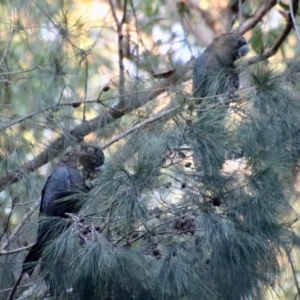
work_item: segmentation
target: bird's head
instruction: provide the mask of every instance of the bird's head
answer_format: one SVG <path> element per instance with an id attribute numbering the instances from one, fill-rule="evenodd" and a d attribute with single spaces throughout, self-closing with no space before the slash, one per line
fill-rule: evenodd
<path id="1" fill-rule="evenodd" d="M 93 172 L 98 171 L 103 172 L 104 168 L 103 164 L 105 159 L 103 152 L 101 148 L 96 146 L 83 144 L 78 146 L 77 147 L 78 159 L 78 163 L 82 166 L 83 170 L 87 172 Z"/>
<path id="2" fill-rule="evenodd" d="M 225 66 L 226 64 L 230 65 L 236 60 L 246 55 L 249 51 L 249 47 L 245 38 L 241 35 L 237 33 L 230 33 L 226 34 L 223 34 L 214 39 L 207 49 L 208 49 L 209 52 L 211 48 L 216 53 L 218 57 L 222 58 L 222 61 Z"/>

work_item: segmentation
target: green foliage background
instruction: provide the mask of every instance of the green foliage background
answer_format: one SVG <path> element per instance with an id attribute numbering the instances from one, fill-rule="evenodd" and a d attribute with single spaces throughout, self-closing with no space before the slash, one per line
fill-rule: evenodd
<path id="1" fill-rule="evenodd" d="M 66 231 L 47 248 L 43 255 L 46 266 L 41 272 L 37 270 L 32 278 L 24 277 L 15 299 L 44 299 L 47 292 L 43 277 L 52 283 L 56 299 L 273 299 L 293 299 L 298 289 L 293 277 L 297 275 L 298 233 L 298 176 L 300 132 L 299 77 L 297 35 L 296 29 L 286 38 L 275 56 L 256 64 L 240 63 L 242 87 L 235 95 L 235 101 L 230 107 L 219 105 L 214 95 L 195 106 L 190 87 L 191 71 L 189 59 L 208 43 L 205 38 L 214 36 L 213 26 L 203 25 L 204 11 L 208 12 L 211 2 L 205 1 L 201 4 L 167 1 L 128 1 L 121 36 L 117 32 L 112 9 L 120 22 L 124 13 L 124 1 L 1 1 L 0 87 L 0 299 L 5 299 L 19 274 L 26 251 L 4 253 L 34 243 L 37 226 L 37 211 L 27 217 L 31 209 L 37 206 L 46 177 L 63 152 L 83 140 L 104 147 L 107 171 L 95 179 L 94 188 L 80 199 L 84 204 L 79 217 L 61 221 L 68 224 Z M 283 18 L 273 17 L 278 24 L 274 29 L 264 20 L 246 33 L 252 49 L 252 57 L 265 51 L 277 40 L 286 24 Z M 230 20 L 222 6 L 232 9 L 238 1 L 222 2 L 214 7 L 218 12 L 214 25 L 221 27 Z M 242 1 L 244 21 L 264 2 Z M 275 8 L 288 11 L 290 6 L 282 4 Z M 203 30 L 202 41 L 196 33 Z M 72 286 L 72 293 L 65 292 Z"/>

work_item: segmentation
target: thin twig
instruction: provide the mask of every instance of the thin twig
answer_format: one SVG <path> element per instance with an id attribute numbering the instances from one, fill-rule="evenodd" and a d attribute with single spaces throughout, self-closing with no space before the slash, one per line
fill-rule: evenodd
<path id="1" fill-rule="evenodd" d="M 262 19 L 271 9 L 273 7 L 277 4 L 277 0 L 268 0 L 270 1 L 265 1 L 257 11 L 253 14 L 251 18 L 247 19 L 242 25 L 240 22 L 240 26 L 234 31 L 241 33 L 239 34 L 243 34 L 251 29 L 257 25 Z"/>
<path id="2" fill-rule="evenodd" d="M 23 178 L 24 174 L 31 172 L 45 164 L 58 155 L 68 147 L 73 139 L 74 142 L 81 139 L 85 136 L 93 131 L 103 128 L 109 124 L 120 118 L 124 115 L 130 113 L 136 109 L 139 108 L 148 103 L 164 92 L 170 87 L 171 83 L 170 79 L 166 79 L 158 84 L 157 87 L 150 91 L 145 91 L 141 93 L 141 101 L 132 102 L 131 105 L 122 109 L 118 104 L 115 106 L 106 110 L 91 120 L 78 125 L 72 130 L 68 134 L 66 133 L 55 140 L 41 153 L 31 160 L 28 161 L 21 165 L 18 169 L 10 171 L 0 178 L 0 191 L 7 187 L 9 185 L 18 181 Z M 180 80 L 185 80 L 186 76 L 182 76 Z"/>
<path id="3" fill-rule="evenodd" d="M 193 214 L 198 208 L 194 210 L 195 211 L 184 214 L 181 215 L 174 218 L 172 218 L 156 226 L 151 230 L 154 231 L 158 228 L 170 223 L 175 222 L 175 221 L 187 216 L 193 215 Z M 128 242 L 133 243 L 139 240 L 145 236 L 148 232 L 144 232 L 146 233 L 142 234 L 139 236 L 130 240 L 130 241 Z M 125 238 L 123 237 L 116 242 L 114 243 L 116 244 L 120 242 L 120 241 Z"/>
<path id="4" fill-rule="evenodd" d="M 131 7 L 134 18 L 135 26 L 136 41 L 140 40 L 139 39 L 138 19 L 137 16 L 133 1 L 131 0 L 130 1 Z M 139 62 L 140 58 L 139 49 L 139 44 L 137 41 L 135 50 L 136 54 L 136 64 L 138 67 L 136 69 L 136 76 L 138 79 L 139 75 Z M 130 44 L 130 41 L 129 42 Z"/>
<path id="5" fill-rule="evenodd" d="M 239 20 L 239 24 L 241 25 L 243 21 L 243 11 L 242 4 L 243 6 L 242 0 L 239 0 L 238 3 L 238 10 Z"/>
<path id="6" fill-rule="evenodd" d="M 124 107 L 125 104 L 123 95 L 125 90 L 124 87 L 125 87 L 124 66 L 123 59 L 124 61 L 123 44 L 123 36 L 122 29 L 123 31 L 123 26 L 126 20 L 127 6 L 127 0 L 124 0 L 124 2 L 123 13 L 122 18 L 119 22 L 116 12 L 115 7 L 112 0 L 109 0 L 109 2 L 111 9 L 113 17 L 117 27 L 118 41 L 118 45 L 119 65 L 119 99 L 121 107 Z"/>
<path id="7" fill-rule="evenodd" d="M 294 279 L 298 294 L 299 297 L 300 295 L 300 287 L 298 281 L 296 269 L 295 270 L 294 264 L 292 258 L 290 254 L 290 251 L 287 249 L 285 249 L 287 256 L 289 262 L 291 267 Z"/>
<path id="8" fill-rule="evenodd" d="M 55 108 L 63 106 L 71 106 L 78 105 L 84 103 L 97 103 L 100 101 L 96 100 L 87 100 L 85 101 L 81 101 L 69 102 L 61 103 L 54 105 L 45 108 L 40 110 L 41 111 L 34 112 L 26 116 L 20 118 L 9 123 L 5 125 L 0 128 L 0 131 L 2 131 L 12 126 L 22 122 L 33 117 L 37 115 L 45 112 L 49 110 L 53 110 Z M 105 101 L 110 99 L 106 99 L 102 101 Z M 114 98 L 116 97 L 111 97 Z"/>
<path id="9" fill-rule="evenodd" d="M 0 237 L 0 241 L 1 241 L 3 237 L 6 233 L 10 223 L 11 217 L 13 213 L 14 208 L 14 204 L 13 197 L 11 197 L 12 199 L 12 203 L 10 211 L 5 223 L 3 231 Z"/>
<path id="10" fill-rule="evenodd" d="M 9 47 L 13 36 L 14 30 L 15 29 L 11 29 L 10 31 L 10 35 L 8 40 L 3 54 L 0 62 L 0 68 L 7 54 L 8 50 Z"/>
<path id="11" fill-rule="evenodd" d="M 0 126 L 0 131 L 2 131 L 12 126 L 22 122 L 46 111 L 56 109 L 54 108 L 65 106 L 75 106 L 83 103 L 90 104 L 95 103 L 99 103 L 109 109 L 116 110 L 114 111 L 119 112 L 123 111 L 114 107 L 108 107 L 110 106 L 104 104 L 104 102 L 116 99 L 116 96 L 109 97 L 104 99 L 100 101 L 100 98 L 102 94 L 102 91 L 99 96 L 96 100 L 92 100 L 78 101 L 66 102 L 57 104 L 44 108 L 39 111 L 32 113 L 13 121 L 1 127 Z M 150 92 L 157 93 L 157 95 L 165 91 L 160 88 L 156 88 L 147 90 L 138 91 L 134 93 L 121 95 L 123 96 L 122 97 L 135 95 L 145 93 L 152 93 Z"/>
<path id="12" fill-rule="evenodd" d="M 7 298 L 7 300 L 12 300 L 14 299 L 14 295 L 23 277 L 24 273 L 22 272 L 21 272 L 18 278 L 14 284 Z"/>
<path id="13" fill-rule="evenodd" d="M 179 109 L 179 106 L 176 106 L 176 107 L 163 112 L 151 117 L 140 123 L 136 125 L 119 135 L 103 145 L 101 148 L 104 149 L 110 146 L 121 139 L 122 139 L 129 134 L 145 126 L 146 125 L 158 120 Z"/>
<path id="14" fill-rule="evenodd" d="M 6 249 L 12 241 L 18 234 L 21 229 L 22 229 L 24 225 L 40 204 L 40 201 L 36 201 L 32 207 L 26 213 L 23 218 L 14 229 L 13 231 L 7 240 L 1 248 L 0 250 L 1 252 L 6 251 Z"/>
<path id="15" fill-rule="evenodd" d="M 84 91 L 83 108 L 83 120 L 85 123 L 86 119 L 86 101 L 87 95 L 88 83 L 89 69 L 88 60 L 86 57 L 85 62 L 85 80 Z"/>
<path id="16" fill-rule="evenodd" d="M 42 69 L 38 66 L 34 66 L 34 67 L 27 70 L 16 71 L 10 72 L 1 72 L 0 75 L 13 75 L 17 74 L 30 72 L 36 69 Z M 10 82 L 8 83 L 12 83 L 14 82 Z"/>
<path id="17" fill-rule="evenodd" d="M 36 283 L 34 282 L 30 282 L 30 283 L 20 286 L 17 287 L 20 288 L 24 288 L 32 286 L 32 285 Z M 14 288 L 13 287 L 9 287 L 11 288 L 8 288 L 0 290 L 0 293 L 5 293 L 10 291 Z"/>
<path id="18" fill-rule="evenodd" d="M 292 0 L 290 0 L 289 3 L 290 14 L 292 21 L 296 34 L 298 40 L 298 44 L 300 41 L 300 37 L 299 32 L 296 21 L 294 12 L 293 7 L 293 5 Z"/>
<path id="19" fill-rule="evenodd" d="M 282 33 L 275 42 L 272 46 L 272 47 L 268 49 L 263 53 L 260 55 L 255 56 L 247 60 L 247 64 L 253 64 L 266 59 L 274 55 L 279 49 L 293 28 L 293 24 L 292 22 L 288 22 Z M 297 0 L 293 0 L 292 10 L 294 14 L 297 14 L 298 9 L 299 5 L 299 1 Z"/>
<path id="20" fill-rule="evenodd" d="M 31 244 L 31 245 L 21 247 L 10 250 L 1 250 L 0 252 L 0 256 L 14 254 L 28 249 L 32 247 L 35 244 Z"/>
<path id="21" fill-rule="evenodd" d="M 0 68 L 2 64 L 7 55 L 8 51 L 9 48 L 11 43 L 14 31 L 14 28 L 11 28 L 9 37 L 6 44 L 2 57 L 0 61 Z"/>

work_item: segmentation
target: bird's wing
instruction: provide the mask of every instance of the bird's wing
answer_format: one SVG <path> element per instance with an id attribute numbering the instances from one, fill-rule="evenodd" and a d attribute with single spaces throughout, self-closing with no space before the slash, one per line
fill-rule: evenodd
<path id="1" fill-rule="evenodd" d="M 72 213 L 78 210 L 77 200 L 76 199 L 61 201 L 60 199 L 67 197 L 74 194 L 79 191 L 88 191 L 84 180 L 77 168 L 68 166 L 67 161 L 59 164 L 48 178 L 42 191 L 42 196 L 40 208 L 40 214 L 50 217 L 65 217 L 65 213 Z M 65 227 L 65 226 L 53 218 L 46 218 L 44 219 L 40 219 L 38 229 L 37 240 L 35 244 L 28 253 L 24 261 L 22 269 L 23 273 L 27 272 L 30 276 L 33 271 L 40 257 L 45 246 L 52 240 L 59 236 Z"/>
<path id="2" fill-rule="evenodd" d="M 77 168 L 66 166 L 57 167 L 48 179 L 42 192 L 42 200 L 40 208 L 40 213 L 49 216 L 65 217 L 65 213 L 75 213 L 78 209 L 76 203 L 76 199 L 63 199 L 78 192 L 83 191 L 88 191 L 87 187 L 84 179 Z"/>
<path id="3" fill-rule="evenodd" d="M 194 97 L 205 97 L 207 93 L 206 89 L 205 91 L 207 84 L 208 86 L 208 82 L 205 82 L 208 80 L 207 75 L 207 62 L 208 64 L 207 55 L 204 53 L 200 54 L 195 60 L 193 67 L 193 93 Z"/>
<path id="4" fill-rule="evenodd" d="M 68 167 L 57 167 L 53 172 L 48 178 L 46 183 L 42 191 L 42 196 L 40 208 L 40 213 L 49 216 L 60 216 L 60 212 L 57 209 L 57 204 L 55 201 L 66 196 L 66 192 L 70 191 L 70 187 L 71 185 Z"/>

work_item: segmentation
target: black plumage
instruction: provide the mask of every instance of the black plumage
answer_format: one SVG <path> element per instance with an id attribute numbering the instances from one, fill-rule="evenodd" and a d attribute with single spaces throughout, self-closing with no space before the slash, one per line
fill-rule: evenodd
<path id="1" fill-rule="evenodd" d="M 247 54 L 249 50 L 246 40 L 240 34 L 234 33 L 230 33 L 221 35 L 213 40 L 213 42 L 195 59 L 193 67 L 193 97 L 198 98 L 222 94 L 233 91 L 239 88 L 239 74 L 235 67 L 234 62 L 239 58 Z"/>
<path id="2" fill-rule="evenodd" d="M 52 217 L 44 220 L 40 220 L 38 228 L 38 233 L 36 242 L 27 255 L 23 263 L 22 272 L 31 275 L 46 245 L 61 234 L 63 227 L 59 227 L 54 217 L 61 218 L 65 218 L 67 213 L 75 213 L 79 211 L 81 202 L 71 198 L 69 196 L 88 191 L 89 190 L 85 183 L 85 180 L 79 170 L 79 165 L 81 165 L 84 172 L 93 172 L 103 165 L 104 161 L 104 156 L 101 148 L 89 145 L 80 145 L 65 154 L 59 163 L 55 167 L 52 173 L 48 178 L 42 192 L 40 208 L 40 215 L 43 216 Z"/>

